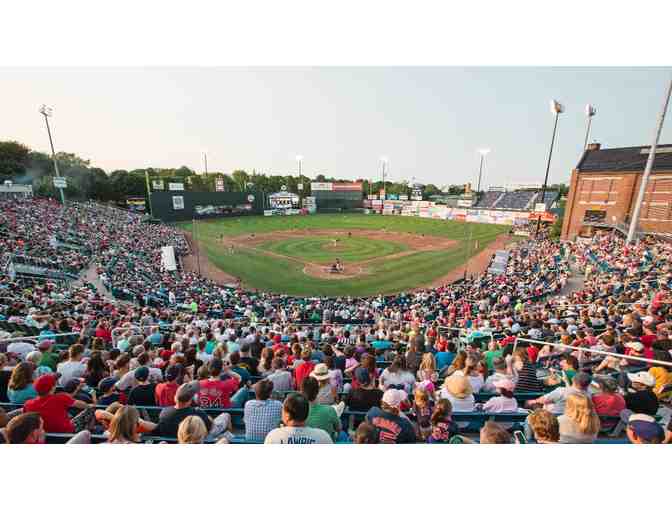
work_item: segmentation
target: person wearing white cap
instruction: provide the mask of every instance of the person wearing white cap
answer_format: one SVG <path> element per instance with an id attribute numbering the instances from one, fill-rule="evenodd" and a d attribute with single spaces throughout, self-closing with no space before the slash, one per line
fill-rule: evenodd
<path id="1" fill-rule="evenodd" d="M 651 416 L 655 416 L 659 405 L 658 399 L 653 390 L 655 383 L 655 379 L 653 375 L 648 372 L 643 371 L 641 372 L 627 374 L 629 380 L 631 384 L 630 392 L 625 397 L 626 409 L 633 413 L 647 414 Z"/>
<path id="2" fill-rule="evenodd" d="M 385 391 L 381 400 L 381 408 L 375 407 L 370 409 L 366 416 L 366 421 L 378 429 L 378 435 L 379 443 L 401 444 L 406 443 L 415 443 L 416 439 L 416 433 L 410 421 L 401 411 L 401 404 L 408 399 L 405 391 L 396 389 L 389 389 Z"/>

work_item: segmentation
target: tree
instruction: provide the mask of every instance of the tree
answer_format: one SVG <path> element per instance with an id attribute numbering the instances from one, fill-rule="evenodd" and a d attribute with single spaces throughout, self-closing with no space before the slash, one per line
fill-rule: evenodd
<path id="1" fill-rule="evenodd" d="M 6 179 L 14 180 L 19 179 L 25 175 L 29 165 L 29 156 L 30 150 L 27 146 L 15 141 L 0 141 L 0 179 L 3 183 Z"/>

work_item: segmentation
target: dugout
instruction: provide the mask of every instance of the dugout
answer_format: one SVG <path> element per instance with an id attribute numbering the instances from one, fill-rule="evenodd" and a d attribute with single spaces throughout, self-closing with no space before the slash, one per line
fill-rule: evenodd
<path id="1" fill-rule="evenodd" d="M 311 196 L 315 198 L 317 212 L 328 212 L 354 210 L 363 208 L 363 191 L 361 182 L 340 183 L 322 182 L 313 182 L 311 185 Z"/>
<path id="2" fill-rule="evenodd" d="M 226 192 L 159 191 L 150 193 L 150 206 L 153 217 L 168 222 L 184 221 L 188 220 L 255 215 L 262 215 L 264 208 L 264 195 L 260 193 Z"/>

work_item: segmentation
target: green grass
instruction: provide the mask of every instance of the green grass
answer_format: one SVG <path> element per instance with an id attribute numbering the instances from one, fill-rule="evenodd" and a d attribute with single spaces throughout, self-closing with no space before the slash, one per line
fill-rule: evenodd
<path id="1" fill-rule="evenodd" d="M 335 247 L 333 243 L 334 236 L 320 236 L 316 237 L 304 237 L 265 242 L 256 247 L 282 255 L 298 258 L 309 262 L 320 263 L 331 263 L 337 258 L 344 262 L 357 262 L 402 252 L 408 250 L 408 247 L 400 243 L 355 236 L 349 238 L 340 236 Z"/>
<path id="2" fill-rule="evenodd" d="M 500 225 L 476 224 L 422 218 L 353 214 L 327 214 L 306 216 L 229 218 L 197 222 L 197 236 L 210 260 L 224 271 L 241 278 L 245 286 L 257 289 L 295 295 L 318 296 L 364 296 L 393 293 L 429 284 L 466 261 L 469 230 L 474 244 L 478 241 L 478 247 L 471 250 L 472 257 L 495 239 L 497 235 L 507 231 L 509 227 Z M 388 232 L 416 233 L 442 237 L 459 241 L 452 250 L 423 251 L 385 261 L 373 262 L 369 268 L 372 273 L 358 277 L 340 280 L 326 280 L 309 277 L 303 273 L 303 264 L 289 259 L 269 256 L 254 250 L 237 248 L 234 255 L 229 255 L 225 246 L 219 242 L 220 235 L 231 236 L 296 229 L 335 229 L 353 232 L 353 239 L 357 239 L 357 229 L 372 230 L 386 228 Z M 325 252 L 322 256 L 317 248 L 324 243 L 325 236 L 311 237 L 305 236 L 302 240 L 315 241 L 311 246 L 312 253 L 307 255 L 315 262 L 329 262 L 338 257 L 344 259 L 338 252 Z M 393 252 L 403 251 L 404 247 L 399 243 L 386 243 Z M 192 222 L 184 222 L 178 225 L 188 232 L 192 232 Z M 290 250 L 289 246 L 282 241 L 273 249 Z M 299 254 L 305 258 L 306 253 Z"/>

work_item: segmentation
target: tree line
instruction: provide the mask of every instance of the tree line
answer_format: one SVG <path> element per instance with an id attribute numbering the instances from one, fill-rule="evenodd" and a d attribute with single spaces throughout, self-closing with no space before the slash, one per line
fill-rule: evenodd
<path id="1" fill-rule="evenodd" d="M 168 182 L 182 182 L 189 191 L 215 191 L 216 179 L 223 179 L 224 191 L 254 191 L 268 193 L 280 191 L 284 186 L 287 191 L 299 193 L 299 183 L 303 184 L 304 194 L 308 191 L 310 182 L 349 182 L 319 174 L 313 179 L 303 175 L 300 180 L 298 175 L 267 175 L 261 172 L 238 169 L 230 173 L 218 172 L 198 173 L 186 166 L 175 168 L 144 168 L 129 170 L 118 169 L 109 173 L 75 154 L 60 151 L 56 155 L 61 175 L 67 179 L 66 199 L 91 199 L 102 201 L 124 202 L 129 197 L 146 197 L 146 173 L 150 180 L 162 179 L 166 190 Z M 53 185 L 54 170 L 51 155 L 32 150 L 24 144 L 14 141 L 0 141 L 0 183 L 9 180 L 16 184 L 32 184 L 35 195 L 57 197 L 57 191 Z M 410 193 L 409 182 L 377 181 L 363 180 L 363 194 L 378 194 L 384 187 L 388 195 L 405 195 Z M 424 184 L 423 197 L 445 193 L 456 195 L 464 192 L 464 186 L 450 186 L 442 190 L 434 184 Z"/>

